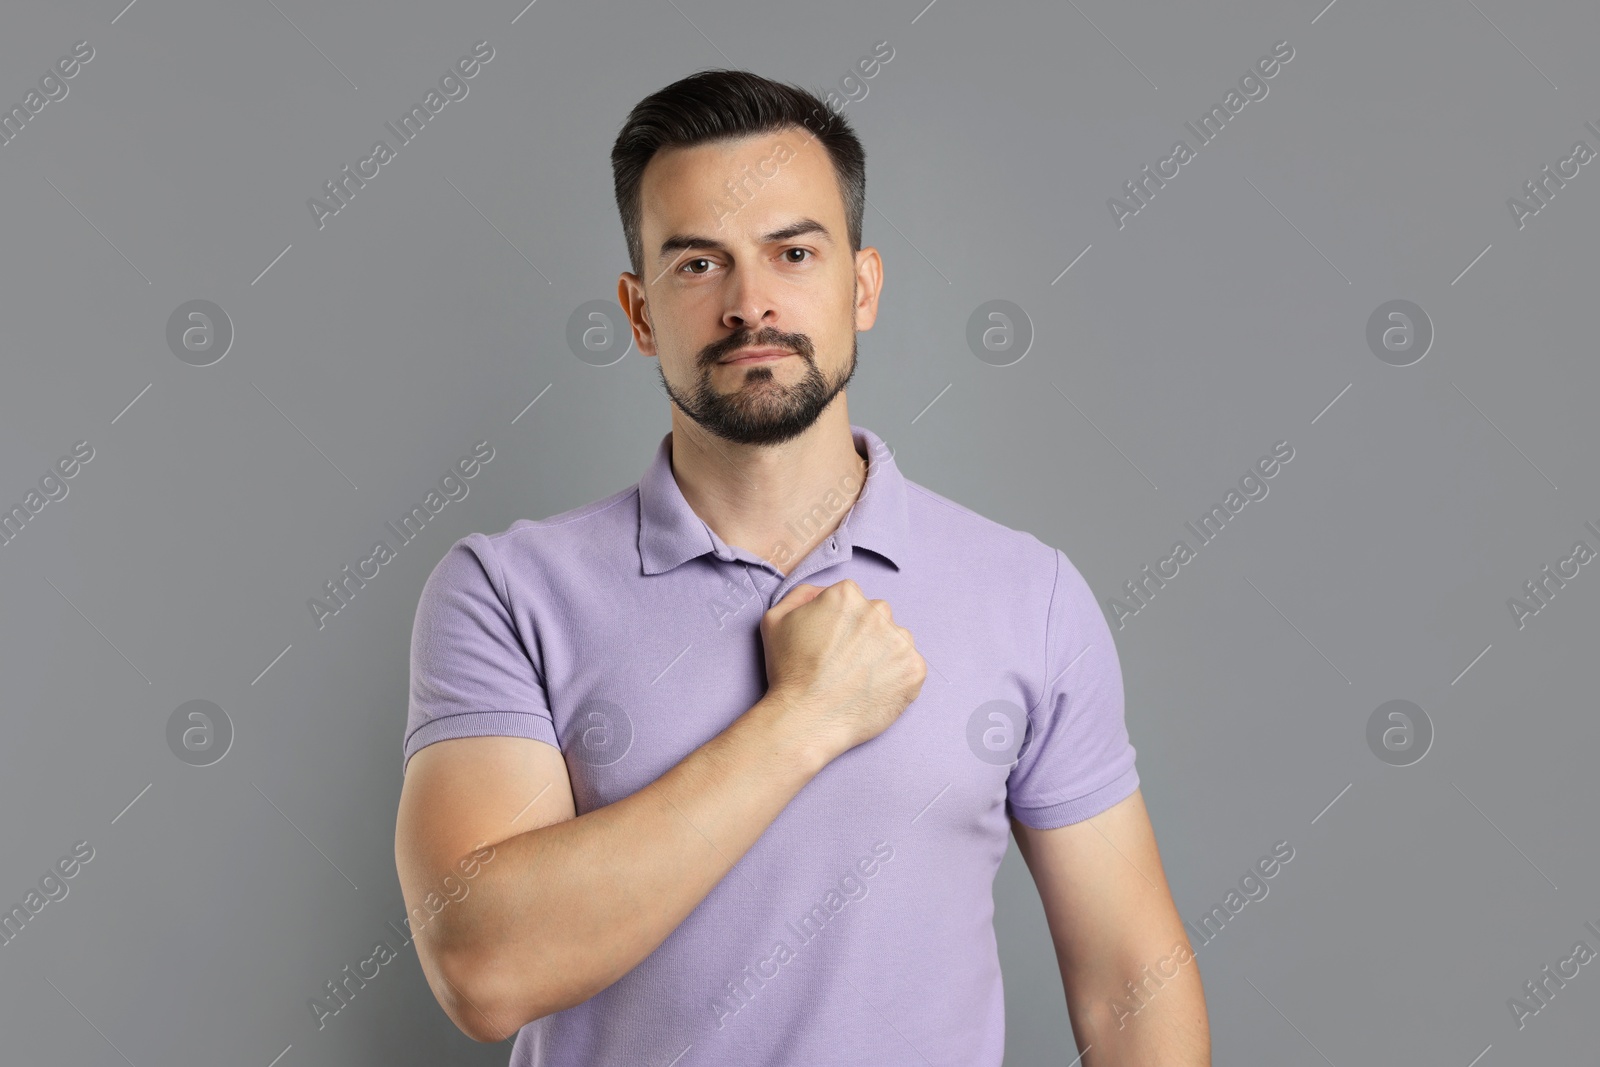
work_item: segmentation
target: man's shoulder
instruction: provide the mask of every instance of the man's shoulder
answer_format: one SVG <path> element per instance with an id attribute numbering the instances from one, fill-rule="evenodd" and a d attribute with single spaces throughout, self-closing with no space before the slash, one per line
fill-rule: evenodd
<path id="1" fill-rule="evenodd" d="M 1069 554 L 1025 530 L 1012 527 L 907 479 L 908 524 L 940 584 L 961 583 L 972 598 L 964 602 L 984 620 L 991 634 L 1010 634 L 1017 648 L 1033 648 L 1032 642 L 1054 641 L 1062 626 L 1083 634 L 1103 625 L 1094 594 Z M 983 617 L 982 609 L 995 613 Z"/>
<path id="2" fill-rule="evenodd" d="M 608 561 L 596 558 L 610 551 L 637 551 L 638 484 L 634 484 L 600 499 L 543 518 L 514 520 L 509 526 L 494 532 L 475 532 L 462 537 L 453 544 L 440 566 L 464 551 L 477 556 L 488 569 L 509 575 L 522 573 L 542 563 L 570 567 L 575 560 L 587 557 L 603 564 Z"/>
<path id="3" fill-rule="evenodd" d="M 544 518 L 536 519 L 518 519 L 502 530 L 485 536 L 499 547 L 505 543 L 549 543 L 572 539 L 591 539 L 603 531 L 615 532 L 619 530 L 630 532 L 636 531 L 638 486 L 634 484 L 605 497 Z"/>
<path id="4" fill-rule="evenodd" d="M 1056 566 L 1055 549 L 1030 532 L 1009 526 L 911 480 L 905 479 L 909 526 L 918 538 L 932 541 L 934 548 L 947 548 L 970 561 L 987 560 L 1025 580 L 1052 579 Z"/>

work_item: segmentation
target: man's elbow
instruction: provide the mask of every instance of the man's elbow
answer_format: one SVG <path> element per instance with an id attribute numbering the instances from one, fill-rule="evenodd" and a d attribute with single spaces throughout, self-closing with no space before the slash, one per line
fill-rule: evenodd
<path id="1" fill-rule="evenodd" d="M 446 1014 L 462 1033 L 479 1043 L 497 1043 L 513 1036 L 523 1025 L 552 1013 L 536 990 L 529 990 L 524 982 L 513 986 L 507 973 L 490 960 L 458 952 L 436 954 L 432 966 L 426 969 L 435 996 Z"/>
<path id="2" fill-rule="evenodd" d="M 591 955 L 582 953 L 571 943 L 509 944 L 497 939 L 491 942 L 452 927 L 441 915 L 425 937 L 415 941 L 431 989 L 446 1014 L 465 1035 L 481 1043 L 494 1043 L 512 1036 L 524 1025 L 587 1001 L 622 975 L 593 973 Z"/>
<path id="3" fill-rule="evenodd" d="M 441 998 L 447 1014 L 461 1032 L 476 1042 L 490 1044 L 505 1041 L 521 1027 L 506 1024 L 506 1017 L 459 994 L 453 997 Z"/>

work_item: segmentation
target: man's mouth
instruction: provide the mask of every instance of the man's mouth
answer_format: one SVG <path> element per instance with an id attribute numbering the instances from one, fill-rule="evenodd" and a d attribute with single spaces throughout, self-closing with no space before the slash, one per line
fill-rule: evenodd
<path id="1" fill-rule="evenodd" d="M 731 365 L 750 364 L 775 360 L 789 356 L 794 354 L 789 350 L 777 347 L 751 347 L 741 349 L 718 362 Z"/>

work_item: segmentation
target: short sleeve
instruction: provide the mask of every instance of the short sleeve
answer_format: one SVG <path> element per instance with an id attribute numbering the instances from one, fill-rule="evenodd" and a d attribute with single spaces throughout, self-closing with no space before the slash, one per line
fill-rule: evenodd
<path id="1" fill-rule="evenodd" d="M 1029 713 L 1026 738 L 1007 782 L 1007 812 L 1021 823 L 1039 830 L 1086 820 L 1131 795 L 1139 785 L 1135 756 L 1125 725 L 1124 690 L 1119 660 L 1109 627 L 1086 581 L 1062 551 L 1056 549 L 1056 573 L 1046 624 L 1046 647 L 1043 697 Z"/>
<path id="2" fill-rule="evenodd" d="M 434 568 L 423 587 L 414 618 L 410 649 L 409 711 L 403 743 L 402 772 L 416 751 L 438 741 L 468 736 L 499 735 L 529 737 L 560 748 L 535 650 L 521 637 L 512 613 L 505 576 L 490 539 L 479 532 L 458 540 Z"/>

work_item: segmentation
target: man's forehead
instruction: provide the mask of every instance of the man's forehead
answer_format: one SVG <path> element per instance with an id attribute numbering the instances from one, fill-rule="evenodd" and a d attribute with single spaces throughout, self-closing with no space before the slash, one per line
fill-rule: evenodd
<path id="1" fill-rule="evenodd" d="M 802 215 L 820 219 L 831 229 L 839 225 L 834 215 L 842 216 L 844 206 L 827 152 L 804 129 L 792 128 L 745 137 L 661 150 L 649 161 L 640 187 L 644 229 L 654 235 L 688 229 L 698 232 L 717 227 L 726 236 L 732 223 L 756 233 L 776 228 L 774 223 Z"/>

